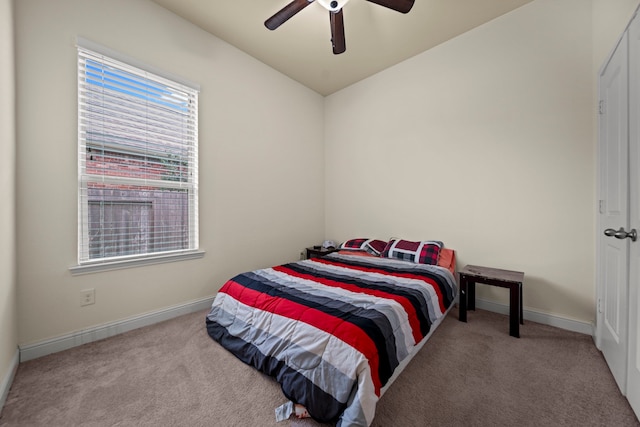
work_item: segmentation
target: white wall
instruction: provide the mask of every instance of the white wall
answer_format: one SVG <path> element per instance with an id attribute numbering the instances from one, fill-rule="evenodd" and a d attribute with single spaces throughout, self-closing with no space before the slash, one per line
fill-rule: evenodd
<path id="1" fill-rule="evenodd" d="M 16 4 L 17 104 L 17 255 L 19 340 L 22 345 L 213 295 L 226 279 L 242 271 L 297 259 L 302 248 L 324 238 L 323 183 L 323 97 L 147 0 L 21 0 Z M 80 36 L 200 85 L 200 244 L 206 254 L 203 259 L 76 276 L 67 270 L 77 262 L 77 91 L 75 39 Z M 96 305 L 79 307 L 80 289 L 95 288 Z"/>
<path id="2" fill-rule="evenodd" d="M 338 240 L 361 236 L 384 238 L 398 236 L 410 239 L 439 239 L 458 251 L 458 265 L 474 264 L 525 271 L 524 308 L 586 322 L 594 321 L 594 257 L 595 151 L 593 141 L 592 3 L 581 0 L 537 0 L 461 36 L 328 97 L 325 104 L 326 166 L 326 235 Z M 479 287 L 478 298 L 507 303 L 507 292 L 493 287 Z"/>
<path id="3" fill-rule="evenodd" d="M 0 409 L 1 411 L 3 393 L 2 386 L 5 379 L 9 380 L 18 343 L 18 326 L 16 304 L 15 247 L 15 150 L 15 117 L 14 104 L 15 100 L 14 85 L 13 0 L 0 0 L 0 161 L 0 320 Z"/>

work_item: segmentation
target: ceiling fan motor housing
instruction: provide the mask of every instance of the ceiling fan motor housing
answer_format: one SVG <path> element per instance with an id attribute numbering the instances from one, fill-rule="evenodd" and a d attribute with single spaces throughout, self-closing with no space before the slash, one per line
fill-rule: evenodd
<path id="1" fill-rule="evenodd" d="M 342 9 L 346 3 L 350 0 L 317 0 L 324 8 L 332 12 Z"/>

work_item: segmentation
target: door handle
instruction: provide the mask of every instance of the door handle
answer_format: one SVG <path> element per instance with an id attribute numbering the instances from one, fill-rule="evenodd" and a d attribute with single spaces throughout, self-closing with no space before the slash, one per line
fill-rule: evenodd
<path id="1" fill-rule="evenodd" d="M 626 238 L 630 238 L 634 243 L 637 239 L 637 231 L 634 229 L 630 230 L 629 232 L 625 231 L 623 227 L 620 227 L 620 229 L 616 230 L 609 228 L 603 231 L 605 235 L 610 237 L 614 237 L 621 240 Z"/>

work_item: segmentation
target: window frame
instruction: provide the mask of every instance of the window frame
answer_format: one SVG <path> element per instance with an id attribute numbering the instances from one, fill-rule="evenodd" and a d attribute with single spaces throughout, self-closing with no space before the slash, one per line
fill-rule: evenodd
<path id="1" fill-rule="evenodd" d="M 77 265 L 70 267 L 71 274 L 82 274 L 108 270 L 134 267 L 145 265 L 201 258 L 206 253 L 199 248 L 198 187 L 198 98 L 199 86 L 180 78 L 156 69 L 141 62 L 84 39 L 77 38 L 77 70 L 76 75 L 78 87 L 78 189 L 78 208 Z M 191 174 L 187 184 L 167 182 L 168 186 L 157 186 L 158 190 L 174 188 L 187 188 L 188 210 L 188 244 L 186 249 L 175 249 L 159 252 L 154 252 L 99 258 L 90 258 L 89 249 L 89 208 L 92 202 L 89 196 L 88 176 L 91 176 L 86 170 L 86 152 L 87 142 L 83 136 L 81 115 L 86 111 L 80 97 L 84 68 L 81 57 L 88 53 L 103 58 L 108 63 L 123 64 L 123 70 L 134 70 L 149 76 L 150 80 L 164 84 L 163 79 L 192 93 L 196 104 L 190 116 L 194 123 L 193 138 L 188 145 L 193 152 L 189 158 L 189 170 Z M 105 175 L 106 181 L 110 178 Z"/>

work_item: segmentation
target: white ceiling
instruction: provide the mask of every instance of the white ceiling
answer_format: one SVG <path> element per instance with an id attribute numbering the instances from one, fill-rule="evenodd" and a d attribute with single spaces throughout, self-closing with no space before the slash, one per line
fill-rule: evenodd
<path id="1" fill-rule="evenodd" d="M 523 5 L 533 0 L 417 0 L 409 13 L 402 14 L 365 0 L 350 0 L 343 8 L 346 44 L 346 52 L 339 55 L 332 54 L 329 12 L 316 1 L 272 32 L 264 27 L 264 21 L 286 5 L 291 0 L 152 0 L 160 5 L 297 81 L 323 95 L 330 94 L 426 50 Z"/>

